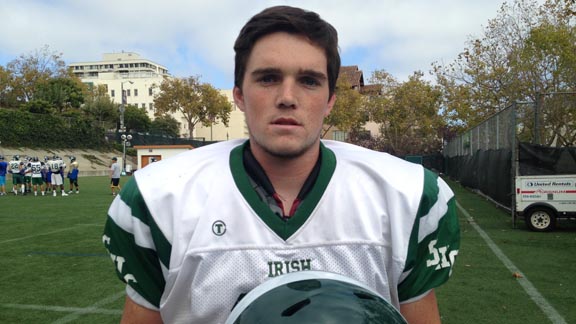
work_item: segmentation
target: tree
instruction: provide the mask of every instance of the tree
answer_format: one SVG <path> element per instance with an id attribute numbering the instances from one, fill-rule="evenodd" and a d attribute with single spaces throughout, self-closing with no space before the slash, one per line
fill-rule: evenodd
<path id="1" fill-rule="evenodd" d="M 12 90 L 12 73 L 8 70 L 2 66 L 0 66 L 0 107 L 12 108 L 16 108 L 18 104 L 15 96 Z"/>
<path id="2" fill-rule="evenodd" d="M 175 138 L 179 136 L 180 123 L 174 118 L 167 114 L 163 114 L 165 115 L 157 116 L 151 123 L 149 131 L 153 134 L 161 134 L 170 136 Z"/>
<path id="3" fill-rule="evenodd" d="M 570 88 L 574 89 L 574 45 L 576 41 L 572 20 L 573 16 L 567 13 L 565 2 L 558 0 L 549 0 L 539 7 L 536 2 L 527 0 L 516 0 L 512 4 L 504 3 L 495 19 L 490 20 L 482 38 L 473 39 L 455 61 L 445 66 L 437 63 L 433 64 L 437 82 L 441 87 L 444 99 L 443 112 L 449 126 L 462 129 L 479 124 L 483 120 L 516 101 L 536 101 L 538 94 Z"/>
<path id="4" fill-rule="evenodd" d="M 160 87 L 160 92 L 155 97 L 154 103 L 157 114 L 173 113 L 178 112 L 182 114 L 188 124 L 189 138 L 192 138 L 195 126 L 199 123 L 208 126 L 220 122 L 227 126 L 232 107 L 227 98 L 209 84 L 200 82 L 198 77 L 189 77 L 184 79 L 172 78 L 165 78 Z"/>
<path id="5" fill-rule="evenodd" d="M 334 127 L 335 127 L 344 132 L 349 132 L 360 127 L 366 123 L 368 117 L 363 105 L 362 95 L 356 90 L 352 88 L 350 84 L 346 79 L 341 77 L 337 80 L 336 97 L 337 98 L 334 106 L 330 114 L 325 118 L 324 123 L 322 137 L 323 137 Z"/>
<path id="6" fill-rule="evenodd" d="M 442 144 L 441 132 L 443 128 L 443 122 L 439 114 L 441 99 L 441 92 L 429 82 L 423 80 L 423 73 L 415 72 L 405 83 L 388 83 L 392 88 L 386 89 L 383 95 L 371 98 L 368 102 L 373 120 L 380 124 L 383 143 L 378 145 L 386 148 L 390 153 L 398 155 L 417 154 L 431 154 L 439 151 Z"/>
<path id="7" fill-rule="evenodd" d="M 50 78 L 59 77 L 64 77 L 69 75 L 65 63 L 62 59 L 62 53 L 51 52 L 46 44 L 45 46 L 29 54 L 22 54 L 16 59 L 7 64 L 7 70 L 12 74 L 11 89 L 15 97 L 20 103 L 24 103 L 33 99 L 39 84 L 47 82 Z"/>
<path id="8" fill-rule="evenodd" d="M 151 124 L 151 121 L 145 109 L 146 108 L 139 108 L 134 105 L 126 105 L 124 114 L 125 126 L 129 133 L 130 132 L 148 132 Z"/>
<path id="9" fill-rule="evenodd" d="M 57 113 L 61 113 L 70 108 L 78 109 L 84 101 L 84 94 L 86 91 L 86 87 L 81 83 L 79 79 L 70 77 L 58 77 L 54 78 L 51 78 L 44 82 L 37 84 L 36 94 L 33 100 L 44 100 L 51 103 Z"/>
<path id="10" fill-rule="evenodd" d="M 100 85 L 88 91 L 85 102 L 82 109 L 86 115 L 96 121 L 99 126 L 105 129 L 113 129 L 119 120 L 119 115 L 118 106 L 110 98 L 104 85 Z"/>

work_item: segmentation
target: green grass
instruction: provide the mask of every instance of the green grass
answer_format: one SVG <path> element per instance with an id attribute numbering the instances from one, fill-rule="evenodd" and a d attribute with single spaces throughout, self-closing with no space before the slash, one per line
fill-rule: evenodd
<path id="1" fill-rule="evenodd" d="M 0 323 L 118 323 L 123 303 L 123 284 L 116 278 L 111 260 L 107 256 L 101 240 L 107 209 L 112 200 L 107 177 L 84 177 L 80 179 L 81 193 L 64 197 L 0 196 L 0 305 Z M 528 296 L 511 273 L 494 254 L 470 223 L 461 214 L 462 244 L 453 275 L 449 282 L 436 291 L 444 324 L 489 323 L 523 324 L 532 323 L 550 323 L 547 317 Z M 459 204 L 465 209 L 552 306 L 563 316 L 567 323 L 576 323 L 576 226 L 567 223 L 557 231 L 549 233 L 536 233 L 528 231 L 522 222 L 513 230 L 510 215 L 496 208 L 489 202 L 449 181 L 457 195 Z M 80 313 L 88 308 L 94 308 L 92 312 Z"/>
<path id="2" fill-rule="evenodd" d="M 522 221 L 517 221 L 516 228 L 513 228 L 510 214 L 503 210 L 495 208 L 493 204 L 453 182 L 448 182 L 456 194 L 459 203 L 502 251 L 564 319 L 568 323 L 576 323 L 576 231 L 574 224 L 563 224 L 557 231 L 548 233 L 537 233 L 529 231 Z M 451 280 L 437 290 L 438 299 L 444 324 L 459 323 L 504 323 L 509 324 L 552 323 L 526 293 L 513 275 L 494 254 L 467 219 L 460 215 L 462 240 L 459 256 Z"/>
<path id="3" fill-rule="evenodd" d="M 123 296 L 102 305 L 98 304 L 98 309 L 113 310 L 113 314 L 98 314 L 79 315 L 69 311 L 56 311 L 56 307 L 75 308 L 86 308 L 108 299 L 123 290 L 123 285 L 115 276 L 111 261 L 102 245 L 101 237 L 108 207 L 112 200 L 108 177 L 86 177 L 80 179 L 80 194 L 72 194 L 67 197 L 37 196 L 0 196 L 0 205 L 3 211 L 0 218 L 0 323 L 118 323 L 123 303 Z M 16 308 L 28 306 L 32 309 Z"/>

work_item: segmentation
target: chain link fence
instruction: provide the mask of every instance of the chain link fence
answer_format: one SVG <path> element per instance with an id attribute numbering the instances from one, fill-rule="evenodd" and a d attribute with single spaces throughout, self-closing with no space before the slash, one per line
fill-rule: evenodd
<path id="1" fill-rule="evenodd" d="M 538 96 L 536 102 L 519 102 L 511 105 L 447 143 L 443 150 L 446 165 L 445 170 L 448 175 L 468 187 L 481 191 L 504 207 L 511 208 L 514 202 L 513 186 L 515 177 L 519 175 L 550 174 L 561 174 L 576 173 L 576 93 L 551 93 Z"/>

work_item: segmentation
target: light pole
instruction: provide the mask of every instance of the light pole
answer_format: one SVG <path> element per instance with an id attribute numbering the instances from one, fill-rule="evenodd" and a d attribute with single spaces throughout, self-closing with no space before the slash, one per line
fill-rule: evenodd
<path id="1" fill-rule="evenodd" d="M 132 137 L 130 134 L 126 135 L 127 134 L 122 134 L 121 137 L 121 139 L 123 143 L 123 151 L 122 170 L 122 175 L 126 175 L 126 149 L 127 145 L 131 145 L 129 141 L 133 138 Z"/>
<path id="2" fill-rule="evenodd" d="M 127 103 L 127 97 L 124 91 L 124 89 L 123 84 L 127 82 L 131 84 L 135 83 L 132 81 L 126 80 L 128 81 L 122 81 L 121 84 L 121 96 L 120 115 L 120 132 L 122 132 L 122 133 L 126 131 L 124 124 L 124 118 L 125 106 Z"/>

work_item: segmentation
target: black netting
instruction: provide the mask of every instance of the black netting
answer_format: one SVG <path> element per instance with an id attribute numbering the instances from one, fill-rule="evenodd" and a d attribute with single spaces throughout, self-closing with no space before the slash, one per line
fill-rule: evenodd
<path id="1" fill-rule="evenodd" d="M 511 176 L 511 150 L 507 149 L 478 151 L 473 155 L 461 156 L 446 158 L 446 168 L 448 176 L 459 181 L 464 186 L 477 189 L 505 206 L 511 206 L 511 195 L 513 191 Z"/>
<path id="2" fill-rule="evenodd" d="M 526 143 L 520 143 L 518 148 L 519 160 L 519 171 L 520 175 L 541 175 L 576 174 L 576 147 L 551 147 Z"/>

